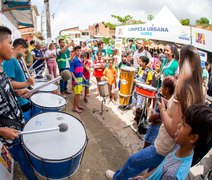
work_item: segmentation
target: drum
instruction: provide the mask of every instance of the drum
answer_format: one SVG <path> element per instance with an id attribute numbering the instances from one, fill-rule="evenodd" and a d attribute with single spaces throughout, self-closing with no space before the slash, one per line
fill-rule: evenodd
<path id="1" fill-rule="evenodd" d="M 103 82 L 99 82 L 98 85 L 100 93 L 101 98 L 102 97 L 105 97 L 109 95 L 109 93 L 107 81 L 101 81 Z"/>
<path id="2" fill-rule="evenodd" d="M 124 67 L 121 67 L 120 80 L 120 89 L 119 100 L 119 104 L 125 106 L 129 104 L 129 102 L 132 91 L 134 80 L 135 72 L 136 72 L 135 68 L 126 66 L 122 66 Z"/>
<path id="3" fill-rule="evenodd" d="M 35 78 L 35 83 L 40 82 L 48 82 L 48 79 L 46 78 L 39 78 L 41 79 Z"/>
<path id="4" fill-rule="evenodd" d="M 66 102 L 66 100 L 61 96 L 55 94 L 49 93 L 37 93 L 33 95 L 30 98 L 32 105 L 32 115 L 35 115 L 44 112 L 49 112 L 53 111 L 55 112 L 61 111 L 65 108 Z"/>
<path id="5" fill-rule="evenodd" d="M 45 177 L 48 179 L 64 179 L 69 177 L 75 173 L 79 167 L 84 154 L 88 139 L 87 138 L 87 134 L 84 126 L 82 122 L 75 117 L 70 115 L 66 113 L 58 112 L 48 112 L 37 115 L 30 119 L 24 127 L 23 131 L 38 130 L 51 128 L 58 127 L 59 124 L 64 123 L 68 125 L 68 130 L 64 132 L 60 132 L 59 130 L 39 133 L 30 134 L 22 135 L 23 146 L 35 171 L 41 176 Z"/>
<path id="6" fill-rule="evenodd" d="M 58 86 L 54 84 L 51 84 L 38 90 L 40 92 L 52 92 L 52 93 L 57 91 L 58 90 Z M 47 82 L 36 82 L 32 88 L 36 88 L 46 83 Z"/>
<path id="7" fill-rule="evenodd" d="M 157 90 L 157 89 L 149 85 L 142 83 L 137 83 L 136 86 L 136 93 L 137 93 L 143 96 L 151 98 L 154 98 L 156 94 Z"/>

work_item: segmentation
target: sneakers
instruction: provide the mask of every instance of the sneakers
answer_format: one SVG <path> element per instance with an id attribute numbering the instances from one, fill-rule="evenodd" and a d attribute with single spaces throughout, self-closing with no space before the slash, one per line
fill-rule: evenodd
<path id="1" fill-rule="evenodd" d="M 112 180 L 115 173 L 115 172 L 111 170 L 107 170 L 105 173 L 105 174 L 107 178 Z"/>

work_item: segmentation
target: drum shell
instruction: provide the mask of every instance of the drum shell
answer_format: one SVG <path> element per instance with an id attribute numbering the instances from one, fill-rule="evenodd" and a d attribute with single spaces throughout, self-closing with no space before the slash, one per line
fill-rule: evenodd
<path id="1" fill-rule="evenodd" d="M 79 167 L 82 157 L 83 157 L 84 151 L 87 145 L 87 141 L 86 140 L 86 144 L 78 154 L 72 157 L 70 157 L 70 159 L 61 160 L 61 161 L 56 160 L 56 161 L 41 159 L 41 158 L 36 156 L 31 152 L 27 149 L 25 145 L 23 145 L 25 149 L 26 150 L 30 161 L 34 169 L 39 175 L 43 177 L 47 177 L 51 179 L 63 179 L 67 178 L 75 173 Z"/>
<path id="2" fill-rule="evenodd" d="M 60 106 L 51 107 L 43 106 L 37 104 L 31 100 L 31 99 L 30 97 L 31 102 L 31 106 L 32 106 L 31 110 L 32 116 L 36 115 L 40 113 L 49 112 L 56 112 L 63 111 L 65 107 L 66 103 Z M 32 95 L 35 96 L 36 96 L 36 94 Z M 60 96 L 60 97 L 64 99 L 64 98 Z M 58 96 L 59 98 L 59 95 L 55 95 Z M 46 101 L 48 100 L 47 98 Z M 47 92 L 46 94 L 48 94 Z"/>
<path id="3" fill-rule="evenodd" d="M 98 83 L 99 90 L 100 94 L 101 97 L 105 97 L 109 95 L 108 85 L 106 81 L 104 82 L 102 82 Z"/>
<path id="4" fill-rule="evenodd" d="M 134 81 L 135 71 L 129 71 L 122 69 L 121 68 L 120 79 L 120 89 L 119 104 L 124 106 L 129 104 L 129 102 L 132 91 Z"/>
<path id="5" fill-rule="evenodd" d="M 136 93 L 137 93 L 143 96 L 152 98 L 155 97 L 156 93 L 156 90 L 154 90 L 141 87 L 143 86 L 136 85 Z"/>
<path id="6" fill-rule="evenodd" d="M 130 100 L 130 95 L 129 97 L 123 96 L 119 94 L 119 104 L 122 106 L 127 106 L 128 105 Z"/>
<path id="7" fill-rule="evenodd" d="M 48 157 L 47 159 L 41 152 L 42 155 L 36 153 L 32 151 L 33 147 L 31 146 L 37 146 L 37 148 L 41 148 L 40 152 L 47 149 L 44 147 L 49 147 L 48 151 L 43 151 L 50 155 L 52 146 L 48 144 L 43 147 L 44 142 L 39 143 L 39 139 L 34 137 L 32 143 L 28 135 L 22 137 L 23 146 L 30 161 L 34 169 L 39 175 L 48 179 L 65 179 L 69 177 L 75 173 L 79 167 L 84 154 L 85 149 L 87 145 L 88 141 L 86 130 L 84 124 L 79 120 L 73 116 L 66 113 L 61 113 L 47 112 L 49 113 L 44 113 L 33 117 L 32 123 L 28 122 L 25 127 L 23 131 L 24 131 L 26 127 L 26 131 L 29 130 L 35 129 L 39 126 L 45 129 L 44 127 L 40 126 L 43 121 L 49 123 L 57 121 L 61 121 L 61 123 L 65 123 L 69 126 L 68 130 L 63 133 L 68 133 L 68 135 L 64 137 L 63 135 L 59 138 L 55 140 L 50 138 L 53 137 L 46 132 L 46 136 L 43 140 L 47 142 L 51 141 L 51 142 L 55 143 L 54 153 L 58 154 L 61 158 L 52 158 Z M 69 116 L 75 119 L 74 121 L 77 122 L 84 133 L 83 137 L 81 140 L 82 142 L 78 150 L 74 154 L 70 153 L 70 155 L 65 153 L 65 158 L 64 155 L 64 151 L 69 152 L 67 150 L 68 146 L 73 150 L 74 143 L 69 142 L 69 136 L 73 136 L 71 142 L 73 142 L 73 137 L 78 137 L 76 138 L 82 137 L 81 131 L 77 131 L 77 134 L 72 134 L 73 131 L 76 131 L 76 129 L 73 130 L 72 123 L 73 119 L 64 120 L 62 119 L 52 118 L 52 115 L 59 117 Z M 64 147 L 60 146 L 56 146 L 59 139 L 65 140 Z M 51 118 L 49 119 L 44 118 L 45 116 Z M 36 122 L 41 120 L 41 124 Z M 59 114 L 62 116 L 57 116 Z M 59 135 L 58 133 L 54 135 Z M 32 136 L 35 137 L 32 133 Z M 42 137 L 43 135 L 38 136 Z M 58 132 L 54 131 L 52 132 Z M 69 144 L 70 143 L 70 147 Z"/>

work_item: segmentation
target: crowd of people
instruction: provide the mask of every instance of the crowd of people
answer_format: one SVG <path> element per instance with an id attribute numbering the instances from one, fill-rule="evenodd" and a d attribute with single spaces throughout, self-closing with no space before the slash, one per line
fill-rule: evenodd
<path id="1" fill-rule="evenodd" d="M 191 166 L 197 163 L 211 148 L 212 110 L 208 105 L 205 105 L 205 98 L 209 76 L 208 72 L 209 66 L 207 62 L 204 71 L 200 65 L 200 57 L 196 48 L 191 45 L 185 45 L 179 51 L 175 44 L 167 44 L 164 49 L 155 49 L 150 53 L 144 45 L 144 41 L 138 40 L 135 44 L 133 40 L 129 40 L 128 45 L 120 52 L 116 49 L 111 48 L 105 49 L 102 41 L 93 41 L 93 43 L 88 45 L 84 42 L 77 46 L 73 41 L 68 43 L 63 39 L 59 39 L 58 43 L 52 43 L 47 47 L 42 47 L 40 43 L 33 40 L 28 43 L 24 39 L 18 38 L 12 42 L 11 37 L 12 32 L 4 26 L 0 26 L 0 74 L 0 98 L 1 102 L 0 111 L 0 139 L 12 155 L 14 159 L 18 161 L 23 172 L 28 179 L 33 180 L 37 178 L 25 155 L 18 132 L 24 127 L 25 122 L 31 118 L 31 107 L 28 94 L 30 87 L 35 83 L 33 78 L 27 77 L 20 63 L 23 58 L 28 68 L 34 70 L 37 78 L 43 78 L 42 71 L 47 67 L 50 75 L 55 78 L 65 70 L 69 70 L 72 76 L 71 80 L 72 82 L 71 89 L 68 89 L 67 82 L 61 79 L 59 83 L 60 89 L 60 93 L 64 98 L 67 94 L 74 93 L 73 111 L 80 114 L 85 108 L 80 103 L 80 94 L 84 91 L 84 102 L 88 103 L 90 94 L 89 89 L 91 76 L 95 77 L 97 85 L 97 94 L 101 93 L 98 84 L 103 81 L 107 82 L 109 94 L 109 102 L 116 104 L 117 98 L 114 93 L 120 89 L 122 83 L 120 79 L 124 66 L 134 69 L 135 73 L 130 91 L 130 99 L 128 104 L 122 106 L 131 108 L 135 106 L 135 117 L 133 121 L 137 126 L 138 130 L 142 126 L 141 119 L 143 114 L 145 97 L 134 89 L 140 83 L 145 84 L 154 88 L 158 98 L 148 98 L 148 103 L 145 111 L 148 128 L 146 132 L 145 139 L 144 148 L 131 156 L 128 159 L 124 165 L 114 172 L 110 170 L 106 171 L 106 176 L 111 179 L 117 180 L 134 179 L 162 179 L 166 178 L 171 179 L 185 179 Z M 139 177 L 137 176 L 147 170 L 149 172 Z"/>

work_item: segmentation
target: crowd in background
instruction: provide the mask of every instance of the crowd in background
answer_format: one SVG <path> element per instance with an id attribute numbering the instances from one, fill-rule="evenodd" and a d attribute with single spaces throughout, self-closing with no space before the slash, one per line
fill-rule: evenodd
<path id="1" fill-rule="evenodd" d="M 91 43 L 82 42 L 78 45 L 71 41 L 67 43 L 64 39 L 59 39 L 57 43 L 52 43 L 48 46 L 43 46 L 38 42 L 33 40 L 28 43 L 22 39 L 16 39 L 13 43 L 14 50 L 13 57 L 10 61 L 3 62 L 3 67 L 11 81 L 14 89 L 29 87 L 34 84 L 34 80 L 30 78 L 21 77 L 14 75 L 12 67 L 23 57 L 25 57 L 27 68 L 35 70 L 36 78 L 39 79 L 43 78 L 42 71 L 47 67 L 50 75 L 55 78 L 65 70 L 69 70 L 72 77 L 72 88 L 68 89 L 67 85 L 68 81 L 60 80 L 59 84 L 60 88 L 60 93 L 64 98 L 67 94 L 74 93 L 73 111 L 79 113 L 86 109 L 79 104 L 80 95 L 83 91 L 84 86 L 84 102 L 88 104 L 89 98 L 89 88 L 91 77 L 94 76 L 97 84 L 103 81 L 108 83 L 109 97 L 109 102 L 116 104 L 116 100 L 115 92 L 120 90 L 120 83 L 119 78 L 124 67 L 129 67 L 135 69 L 135 75 L 129 104 L 123 108 L 131 108 L 135 106 L 135 117 L 132 121 L 137 127 L 139 132 L 139 124 L 142 129 L 141 118 L 144 107 L 144 97 L 135 90 L 139 83 L 145 84 L 154 88 L 161 100 L 156 102 L 154 98 L 149 98 L 145 114 L 145 119 L 149 125 L 146 132 L 144 148 L 131 156 L 122 167 L 115 172 L 110 170 L 105 172 L 108 178 L 119 179 L 125 179 L 132 178 L 136 179 L 162 177 L 177 177 L 182 180 L 187 176 L 190 166 L 195 164 L 207 153 L 211 146 L 211 134 L 209 127 L 211 127 L 211 109 L 204 105 L 206 93 L 208 90 L 208 85 L 210 81 L 209 74 L 210 65 L 207 61 L 203 70 L 200 65 L 200 58 L 197 49 L 191 45 L 186 45 L 181 48 L 180 53 L 175 44 L 166 44 L 163 49 L 156 48 L 150 49 L 144 46 L 144 40 L 129 40 L 126 46 L 124 46 L 121 53 L 111 45 L 106 45 L 101 41 L 95 40 Z M 26 96 L 23 98 L 19 98 L 18 102 L 26 120 L 30 119 L 30 103 Z M 148 170 L 149 174 L 143 177 L 135 177 L 145 170 Z M 7 29 L 6 34 L 12 34 Z M 97 85 L 97 95 L 100 93 Z M 24 170 L 23 166 L 23 172 L 30 174 Z M 19 109 L 15 110 L 20 114 Z M 34 177 L 34 174 L 27 177 Z M 203 112 L 205 116 L 200 116 Z M 150 107 L 153 109 L 150 113 Z"/>

